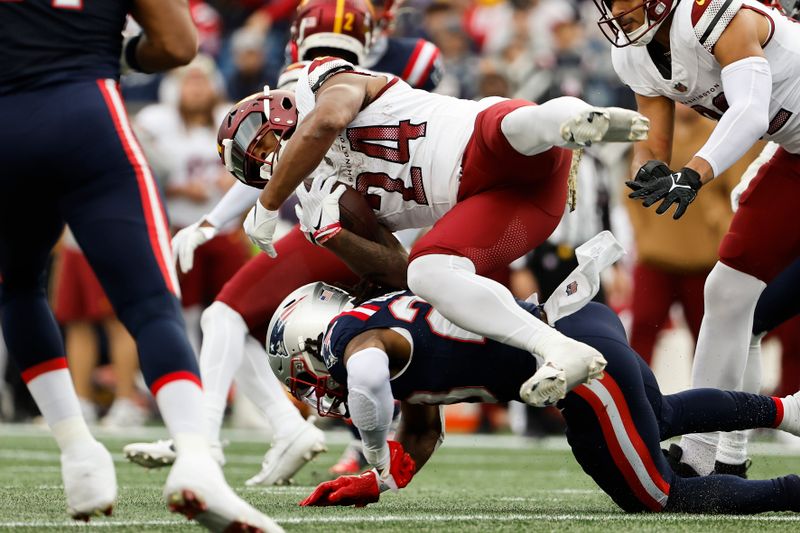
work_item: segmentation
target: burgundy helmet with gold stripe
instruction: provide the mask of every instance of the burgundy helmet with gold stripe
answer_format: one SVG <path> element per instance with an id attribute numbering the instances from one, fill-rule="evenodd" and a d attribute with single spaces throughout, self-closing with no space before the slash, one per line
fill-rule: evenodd
<path id="1" fill-rule="evenodd" d="M 355 55 L 359 63 L 363 63 L 374 36 L 375 14 L 370 0 L 304 0 L 298 8 L 297 15 L 292 27 L 291 46 L 295 61 L 313 59 L 313 57 L 305 57 L 309 50 L 319 48 L 344 50 Z M 325 53 L 330 54 L 329 50 Z"/>

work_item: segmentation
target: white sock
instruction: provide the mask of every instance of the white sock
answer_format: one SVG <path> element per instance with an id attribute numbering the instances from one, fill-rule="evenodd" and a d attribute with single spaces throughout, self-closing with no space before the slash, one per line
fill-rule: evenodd
<path id="1" fill-rule="evenodd" d="M 592 106 L 577 98 L 571 97 L 558 97 L 536 106 L 527 106 L 516 109 L 507 114 L 501 121 L 501 130 L 513 148 L 523 155 L 529 156 L 541 153 L 555 146 L 565 147 L 568 143 L 561 137 L 561 125 L 583 109 L 587 109 Z"/>
<path id="2" fill-rule="evenodd" d="M 701 476 L 709 475 L 714 470 L 718 433 L 704 433 L 702 434 L 685 435 L 681 438 L 680 445 L 683 451 L 681 462 L 691 466 Z"/>
<path id="3" fill-rule="evenodd" d="M 27 387 L 46 421 L 61 451 L 66 452 L 79 448 L 85 443 L 94 441 L 86 423 L 82 416 L 80 406 L 68 368 L 57 368 L 59 369 L 44 372 L 27 381 Z"/>
<path id="4" fill-rule="evenodd" d="M 536 344 L 542 339 L 559 333 L 520 307 L 506 287 L 490 279 L 476 274 L 474 264 L 467 258 L 452 255 L 430 254 L 415 258 L 408 266 L 408 285 L 413 292 L 434 306 L 440 314 L 457 326 L 473 333 L 534 353 Z M 459 298 L 451 298 L 456 293 Z"/>
<path id="5" fill-rule="evenodd" d="M 155 397 L 161 415 L 175 443 L 178 454 L 187 451 L 199 451 L 208 454 L 208 442 L 203 413 L 203 394 L 202 389 L 196 382 L 186 379 L 176 379 L 165 384 L 156 391 Z M 191 443 L 182 448 L 180 443 L 184 441 Z"/>
<path id="6" fill-rule="evenodd" d="M 729 465 L 739 465 L 745 463 L 748 457 L 747 448 L 749 431 L 742 430 L 738 431 L 726 432 L 720 433 L 717 447 L 716 460 Z"/>
<path id="7" fill-rule="evenodd" d="M 734 465 L 743 464 L 748 459 L 747 445 L 750 431 L 720 432 L 716 460 L 728 464 Z M 761 375 L 761 340 L 765 334 L 751 335 L 746 367 L 742 380 L 742 386 L 736 389 L 747 392 L 760 393 Z"/>
<path id="8" fill-rule="evenodd" d="M 693 367 L 692 388 L 710 387 L 728 390 L 735 390 L 741 387 L 747 363 L 755 307 L 758 299 L 766 284 L 754 277 L 738 271 L 718 262 L 707 278 L 704 291 L 705 312 L 698 338 Z M 725 443 L 730 445 L 724 453 L 728 462 L 733 457 L 739 457 L 744 453 L 746 459 L 746 448 L 742 447 L 740 435 Z M 715 432 L 700 440 L 706 443 L 719 441 Z M 702 463 L 701 467 L 706 468 L 704 451 Z"/>
<path id="9" fill-rule="evenodd" d="M 203 334 L 203 339 L 199 363 L 204 392 L 203 402 L 209 438 L 210 442 L 219 442 L 221 426 L 227 402 L 227 398 L 235 373 L 242 363 L 246 338 L 249 330 L 242 317 L 235 311 L 224 303 L 216 301 L 203 312 L 201 323 Z"/>
<path id="10" fill-rule="evenodd" d="M 304 423 L 304 419 L 289 399 L 283 386 L 274 374 L 269 366 L 267 352 L 255 338 L 248 336 L 245 342 L 244 359 L 236 375 L 237 382 L 246 396 L 263 412 L 273 430 L 275 440 L 292 434 L 300 424 Z"/>

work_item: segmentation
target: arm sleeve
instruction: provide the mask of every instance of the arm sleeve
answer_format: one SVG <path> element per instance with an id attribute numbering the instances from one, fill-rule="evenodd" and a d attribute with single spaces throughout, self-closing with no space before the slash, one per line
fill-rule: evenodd
<path id="1" fill-rule="evenodd" d="M 735 62 L 722 69 L 721 76 L 725 96 L 729 107 L 723 114 L 708 140 L 696 155 L 706 160 L 711 166 L 716 177 L 740 159 L 767 130 L 769 122 L 769 105 L 771 97 L 772 83 L 771 71 L 768 61 L 762 57 L 749 57 Z"/>
<path id="2" fill-rule="evenodd" d="M 362 350 L 351 355 L 347 361 L 348 403 L 352 421 L 359 431 L 362 439 L 364 454 L 369 463 L 381 471 L 389 468 L 390 458 L 387 440 L 391 424 L 394 407 L 394 399 L 391 391 L 388 355 L 383 351 L 375 347 Z"/>
<path id="3" fill-rule="evenodd" d="M 247 185 L 237 180 L 231 188 L 226 193 L 210 213 L 205 216 L 206 220 L 217 228 L 223 227 L 241 215 L 251 207 L 259 197 L 261 190 Z"/>

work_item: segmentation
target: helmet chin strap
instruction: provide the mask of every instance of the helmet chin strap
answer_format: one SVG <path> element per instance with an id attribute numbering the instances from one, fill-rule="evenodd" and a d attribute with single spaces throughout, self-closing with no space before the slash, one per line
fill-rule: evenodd
<path id="1" fill-rule="evenodd" d="M 650 25 L 649 19 L 645 14 L 645 22 L 641 27 L 626 35 L 627 35 L 630 40 L 637 39 L 630 44 L 633 46 L 646 46 L 651 42 L 661 25 L 665 19 L 655 24 L 651 28 Z M 636 35 L 639 31 L 645 29 L 639 34 L 641 37 Z"/>

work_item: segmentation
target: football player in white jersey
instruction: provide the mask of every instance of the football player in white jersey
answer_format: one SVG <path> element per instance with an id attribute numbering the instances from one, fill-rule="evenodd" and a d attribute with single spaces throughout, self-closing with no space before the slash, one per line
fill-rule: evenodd
<path id="1" fill-rule="evenodd" d="M 652 120 L 649 139 L 635 144 L 630 197 L 642 200 L 645 208 L 662 201 L 656 211 L 661 214 L 677 203 L 674 218 L 680 217 L 704 185 L 735 162 L 761 137 L 772 140 L 781 146 L 741 196 L 740 206 L 719 249 L 720 260 L 705 282 L 705 312 L 695 354 L 692 383 L 693 387 L 741 388 L 755 305 L 765 285 L 800 255 L 800 232 L 794 220 L 800 180 L 800 27 L 780 12 L 752 0 L 594 0 L 602 14 L 599 24 L 614 45 L 612 60 L 619 76 L 636 94 L 639 111 Z M 669 169 L 666 164 L 671 152 L 675 101 L 689 105 L 701 114 L 720 121 L 706 143 L 682 169 Z M 717 434 L 683 437 L 683 461 L 701 474 L 711 473 L 717 458 L 730 465 L 746 462 L 745 436 L 725 436 L 717 456 Z"/>
<path id="2" fill-rule="evenodd" d="M 521 388 L 521 396 L 532 405 L 552 405 L 573 387 L 601 375 L 605 362 L 600 353 L 587 345 L 571 340 L 519 310 L 507 288 L 483 276 L 516 259 L 545 240 L 557 225 L 566 203 L 571 153 L 561 147 L 577 147 L 600 141 L 627 141 L 645 138 L 648 122 L 635 112 L 612 108 L 594 108 L 575 98 L 558 98 L 538 107 L 527 100 L 485 99 L 477 103 L 416 90 L 395 77 L 356 70 L 347 54 L 312 60 L 295 87 L 300 124 L 276 159 L 277 141 L 266 135 L 246 158 L 265 163 L 258 173 L 245 179 L 271 178 L 244 223 L 252 240 L 271 256 L 277 255 L 272 242 L 278 208 L 305 178 L 317 170 L 317 182 L 310 193 L 297 189 L 304 209 L 302 221 L 312 239 L 338 253 L 351 254 L 348 264 L 363 273 L 382 272 L 372 264 L 380 255 L 379 246 L 341 228 L 338 218 L 339 181 L 349 184 L 365 195 L 380 221 L 391 230 L 436 225 L 412 247 L 407 274 L 408 286 L 460 327 L 530 352 L 545 364 Z"/>

